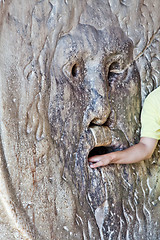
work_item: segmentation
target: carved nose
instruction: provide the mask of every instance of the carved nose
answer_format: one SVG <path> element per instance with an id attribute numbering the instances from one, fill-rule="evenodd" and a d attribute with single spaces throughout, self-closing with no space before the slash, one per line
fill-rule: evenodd
<path id="1" fill-rule="evenodd" d="M 104 75 L 101 71 L 101 68 L 99 67 L 95 68 L 93 67 L 89 69 L 88 75 L 87 79 L 88 77 L 90 88 L 90 123 L 97 125 L 102 125 L 106 122 L 108 117 L 110 113 L 110 107 L 108 99 L 107 87 L 107 83 Z"/>
<path id="2" fill-rule="evenodd" d="M 106 92 L 103 96 L 99 96 L 96 100 L 97 101 L 94 106 L 95 110 L 94 111 L 95 116 L 91 122 L 92 123 L 96 125 L 103 125 L 107 120 L 110 113 L 110 107 L 108 101 L 108 97 L 107 99 Z"/>

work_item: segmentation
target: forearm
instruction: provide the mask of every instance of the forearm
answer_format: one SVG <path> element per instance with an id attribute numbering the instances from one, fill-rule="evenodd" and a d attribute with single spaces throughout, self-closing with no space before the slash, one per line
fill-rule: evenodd
<path id="1" fill-rule="evenodd" d="M 138 162 L 142 160 L 144 160 L 150 158 L 152 154 L 147 149 L 146 145 L 140 142 L 141 143 L 135 144 L 137 145 L 132 146 L 129 148 L 122 151 L 115 152 L 112 161 L 111 159 L 111 163 L 124 164 L 129 164 Z"/>
<path id="2" fill-rule="evenodd" d="M 91 168 L 97 168 L 95 167 L 105 166 L 112 163 L 121 164 L 129 164 L 134 163 L 150 158 L 156 146 L 158 141 L 156 139 L 148 138 L 141 138 L 139 143 L 129 148 L 122 151 L 113 152 L 108 154 L 94 156 L 90 158 L 89 157 L 89 162 L 92 162 Z"/>

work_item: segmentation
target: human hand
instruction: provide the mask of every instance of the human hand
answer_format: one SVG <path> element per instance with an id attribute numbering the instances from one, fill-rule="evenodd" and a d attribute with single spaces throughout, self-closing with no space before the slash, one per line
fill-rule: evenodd
<path id="1" fill-rule="evenodd" d="M 107 154 L 101 155 L 97 155 L 89 158 L 88 161 L 94 164 L 89 165 L 91 166 L 89 167 L 94 168 L 106 166 L 111 163 L 122 164 L 127 164 L 136 163 L 142 160 L 144 160 L 149 158 L 152 156 L 153 152 L 156 147 L 158 140 L 156 139 L 144 137 L 142 137 L 139 143 L 132 146 L 127 149 L 120 151 L 112 152 Z"/>
<path id="2" fill-rule="evenodd" d="M 89 158 L 88 160 L 91 164 L 90 167 L 93 168 L 102 167 L 107 165 L 111 163 L 115 157 L 115 153 L 113 152 L 111 153 L 110 153 L 102 155 L 97 155 Z"/>

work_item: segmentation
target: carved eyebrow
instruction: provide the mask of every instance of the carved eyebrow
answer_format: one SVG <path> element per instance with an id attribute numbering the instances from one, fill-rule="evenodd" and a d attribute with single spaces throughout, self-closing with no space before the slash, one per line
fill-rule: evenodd
<path id="1" fill-rule="evenodd" d="M 122 73 L 129 68 L 131 64 L 129 64 L 124 68 L 119 70 L 119 69 L 110 70 L 110 72 L 120 74 Z"/>
<path id="2" fill-rule="evenodd" d="M 115 62 L 119 63 L 120 68 L 114 69 L 110 69 L 110 73 L 111 72 L 119 74 L 122 73 L 130 67 L 133 63 L 134 62 L 132 52 L 130 54 L 130 51 L 131 41 L 127 41 L 125 44 L 126 47 L 127 45 L 128 51 L 119 51 L 109 54 L 109 56 L 107 60 L 106 64 L 111 64 Z"/>

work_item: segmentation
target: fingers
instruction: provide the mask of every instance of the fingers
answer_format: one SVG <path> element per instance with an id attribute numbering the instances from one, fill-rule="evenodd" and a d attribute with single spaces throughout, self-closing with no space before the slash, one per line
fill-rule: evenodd
<path id="1" fill-rule="evenodd" d="M 98 155 L 91 157 L 88 159 L 90 163 L 91 162 L 94 163 L 90 165 L 91 168 L 95 168 L 105 166 L 109 164 L 111 160 L 110 159 L 109 155 L 107 154 L 103 155 Z"/>
<path id="2" fill-rule="evenodd" d="M 96 155 L 96 156 L 91 157 L 87 160 L 90 162 L 97 162 L 101 160 L 100 157 L 100 155 Z"/>
<path id="3" fill-rule="evenodd" d="M 89 165 L 91 166 L 89 167 L 94 168 L 105 166 L 103 162 L 101 161 L 98 162 L 94 164 Z"/>

